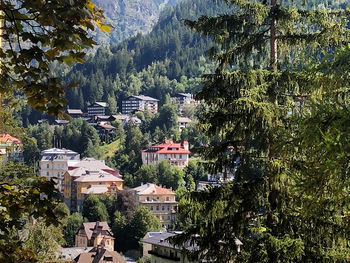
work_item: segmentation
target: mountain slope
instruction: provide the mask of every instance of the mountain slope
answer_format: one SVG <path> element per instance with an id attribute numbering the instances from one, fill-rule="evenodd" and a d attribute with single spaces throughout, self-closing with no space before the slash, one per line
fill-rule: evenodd
<path id="1" fill-rule="evenodd" d="M 157 21 L 162 10 L 166 7 L 175 5 L 178 0 L 96 0 L 95 3 L 105 10 L 106 22 L 115 27 L 109 35 L 103 32 L 95 32 L 97 41 L 101 44 L 109 45 L 110 44 L 116 44 L 138 33 L 142 33 L 144 34 L 150 32 L 153 26 Z"/>

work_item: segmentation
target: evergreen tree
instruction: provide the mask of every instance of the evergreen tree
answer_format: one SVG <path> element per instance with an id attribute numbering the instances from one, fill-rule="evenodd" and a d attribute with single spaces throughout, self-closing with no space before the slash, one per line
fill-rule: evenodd
<path id="1" fill-rule="evenodd" d="M 210 55 L 219 63 L 215 73 L 204 76 L 204 87 L 197 97 L 205 101 L 199 116 L 202 127 L 209 136 L 218 136 L 218 140 L 206 149 L 205 155 L 212 163 L 213 172 L 235 173 L 234 182 L 197 194 L 188 195 L 188 200 L 192 205 L 184 206 L 182 214 L 187 215 L 194 220 L 177 242 L 190 239 L 198 244 L 201 249 L 195 254 L 220 262 L 228 262 L 232 260 L 254 262 L 316 262 L 345 261 L 350 253 L 345 241 L 349 239 L 349 229 L 346 224 L 347 207 L 338 203 L 346 204 L 343 193 L 348 182 L 344 175 L 349 163 L 340 157 L 345 153 L 343 149 L 335 147 L 336 141 L 344 135 L 345 129 L 338 129 L 335 133 L 329 128 L 333 125 L 342 125 L 334 122 L 335 118 L 346 121 L 343 114 L 330 106 L 338 100 L 346 105 L 345 92 L 334 87 L 347 87 L 346 82 L 332 82 L 334 74 L 328 74 L 326 67 L 315 67 L 322 58 L 330 57 L 329 62 L 334 60 L 334 51 L 349 41 L 349 31 L 346 27 L 349 13 L 343 10 L 310 10 L 298 2 L 282 1 L 251 1 L 231 0 L 226 2 L 232 5 L 234 13 L 214 17 L 202 17 L 197 21 L 186 21 L 190 27 L 213 38 L 218 47 L 210 49 Z M 338 159 L 324 155 L 318 144 L 332 149 Z M 242 254 L 237 252 L 236 237 L 243 241 L 244 247 Z M 326 186 L 317 194 L 315 182 L 321 179 Z M 340 65 L 329 63 L 334 71 L 338 71 Z M 314 120 L 313 126 L 305 125 L 307 120 Z M 311 214 L 317 210 L 317 218 Z M 343 183 L 341 188 L 337 180 Z M 310 139 L 310 134 L 316 135 Z"/>

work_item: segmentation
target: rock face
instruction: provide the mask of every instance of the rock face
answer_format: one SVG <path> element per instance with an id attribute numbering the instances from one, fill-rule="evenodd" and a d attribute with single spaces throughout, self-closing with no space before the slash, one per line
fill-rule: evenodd
<path id="1" fill-rule="evenodd" d="M 110 34 L 103 33 L 99 32 L 95 33 L 95 39 L 101 44 L 109 45 L 112 44 L 116 44 L 125 39 L 138 33 L 147 33 L 151 30 L 153 25 L 157 22 L 160 13 L 166 6 L 175 5 L 178 0 L 95 0 L 94 2 L 105 10 L 106 22 L 115 27 Z"/>

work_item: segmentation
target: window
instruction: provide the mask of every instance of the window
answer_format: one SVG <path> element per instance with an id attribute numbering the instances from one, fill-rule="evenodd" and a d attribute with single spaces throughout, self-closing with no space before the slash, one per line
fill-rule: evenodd
<path id="1" fill-rule="evenodd" d="M 167 206 L 167 210 L 170 211 L 170 206 Z"/>
<path id="2" fill-rule="evenodd" d="M 159 210 L 159 206 L 156 206 L 156 210 L 158 211 Z"/>
<path id="3" fill-rule="evenodd" d="M 153 211 L 153 206 L 150 206 L 150 210 Z"/>
<path id="4" fill-rule="evenodd" d="M 46 176 L 49 176 L 49 172 L 46 172 Z"/>
<path id="5" fill-rule="evenodd" d="M 49 164 L 47 164 L 47 168 L 49 168 Z"/>
<path id="6" fill-rule="evenodd" d="M 162 211 L 166 210 L 165 209 L 164 205 L 163 207 L 162 205 Z"/>
<path id="7" fill-rule="evenodd" d="M 167 219 L 170 220 L 170 216 L 168 216 Z"/>
<path id="8" fill-rule="evenodd" d="M 166 201 L 169 201 L 169 197 L 166 197 Z"/>
<path id="9" fill-rule="evenodd" d="M 147 199 L 146 197 L 147 201 L 150 201 L 150 199 L 147 195 Z"/>

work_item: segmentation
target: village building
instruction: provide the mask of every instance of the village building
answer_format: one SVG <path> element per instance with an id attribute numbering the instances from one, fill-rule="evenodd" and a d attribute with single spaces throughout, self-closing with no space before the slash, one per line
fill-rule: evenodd
<path id="1" fill-rule="evenodd" d="M 20 139 L 10 135 L 11 134 L 6 133 L 2 133 L 1 135 L 0 133 L 0 157 L 4 160 L 8 160 L 23 161 L 22 144 Z"/>
<path id="2" fill-rule="evenodd" d="M 169 229 L 176 220 L 177 207 L 176 196 L 174 192 L 170 189 L 164 188 L 152 183 L 148 183 L 132 189 L 135 192 L 137 201 L 139 205 L 144 205 L 159 219 L 162 224 L 162 226 Z"/>
<path id="3" fill-rule="evenodd" d="M 56 186 L 61 193 L 63 193 L 64 185 L 64 174 L 67 170 L 70 163 L 71 164 L 76 163 L 80 161 L 80 155 L 76 152 L 67 149 L 51 148 L 41 152 L 39 165 L 40 169 L 39 172 L 39 176 L 46 177 L 48 181 L 52 179 L 56 182 Z"/>
<path id="4" fill-rule="evenodd" d="M 110 262 L 115 263 L 125 263 L 127 262 L 118 252 L 114 251 L 110 251 L 102 246 L 91 249 L 89 252 L 81 253 L 79 256 L 74 259 L 74 262 L 81 263 L 106 263 Z"/>
<path id="5" fill-rule="evenodd" d="M 154 98 L 147 96 L 141 95 L 137 95 L 139 96 L 130 96 L 125 100 L 122 101 L 122 112 L 123 114 L 127 114 L 132 113 L 138 111 L 143 111 L 147 109 L 153 113 L 155 113 L 154 114 L 158 112 L 158 100 Z"/>
<path id="6" fill-rule="evenodd" d="M 187 128 L 192 121 L 190 118 L 186 117 L 184 117 L 178 116 L 178 125 L 180 133 L 184 128 Z"/>
<path id="7" fill-rule="evenodd" d="M 98 160 L 91 158 L 86 158 L 77 163 L 73 163 L 67 170 L 64 175 L 64 199 L 65 203 L 72 212 L 81 211 L 84 200 L 90 194 L 97 194 L 114 193 L 123 189 L 123 180 L 118 170 L 115 170 L 104 164 L 104 161 Z"/>
<path id="8" fill-rule="evenodd" d="M 163 160 L 167 161 L 171 164 L 176 166 L 182 169 L 188 165 L 189 156 L 190 152 L 189 149 L 189 145 L 187 141 L 184 141 L 180 143 L 175 143 L 168 140 L 160 144 L 153 145 L 148 148 L 141 151 L 143 165 L 148 165 L 152 163 L 156 164 Z"/>
<path id="9" fill-rule="evenodd" d="M 213 262 L 217 262 L 213 259 L 207 259 L 209 258 L 200 259 L 192 254 L 192 253 L 200 250 L 199 246 L 195 243 L 187 242 L 182 245 L 175 245 L 170 242 L 171 238 L 182 233 L 180 232 L 165 232 L 158 234 L 146 234 L 142 241 L 144 247 L 144 251 L 143 258 L 149 258 L 151 263 L 168 263 L 175 262 L 192 263 Z M 238 254 L 240 253 L 243 243 L 236 237 L 235 242 Z M 233 261 L 229 261 L 228 263 L 233 263 Z"/>
<path id="10" fill-rule="evenodd" d="M 105 102 L 95 102 L 95 103 L 88 107 L 88 117 L 99 116 L 104 116 L 107 107 L 107 103 Z"/>
<path id="11" fill-rule="evenodd" d="M 81 109 L 67 109 L 67 114 L 68 114 L 73 118 L 81 118 L 83 117 L 83 113 Z"/>
<path id="12" fill-rule="evenodd" d="M 75 236 L 75 247 L 97 247 L 102 245 L 109 250 L 114 252 L 114 239 L 113 234 L 107 222 L 84 222 L 79 228 Z"/>

